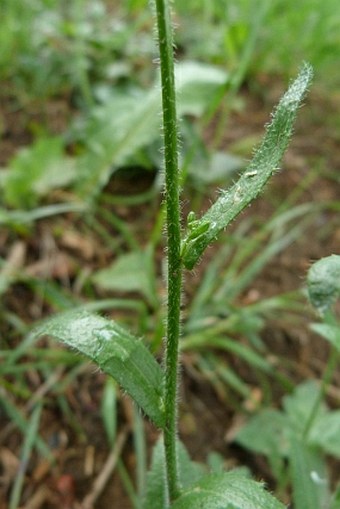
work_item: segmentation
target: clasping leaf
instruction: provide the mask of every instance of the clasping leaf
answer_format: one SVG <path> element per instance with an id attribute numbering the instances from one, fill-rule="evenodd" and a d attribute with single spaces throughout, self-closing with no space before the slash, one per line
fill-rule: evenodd
<path id="1" fill-rule="evenodd" d="M 199 508 L 212 509 L 284 509 L 284 506 L 267 492 L 264 489 L 262 484 L 248 479 L 237 473 L 229 473 L 213 474 L 202 478 L 201 480 L 186 491 L 171 505 L 171 509 L 195 509 Z"/>
<path id="2" fill-rule="evenodd" d="M 106 373 L 113 377 L 155 423 L 160 428 L 164 428 L 163 391 L 163 374 L 161 368 L 144 344 L 125 329 L 113 321 L 104 318 L 100 316 L 83 311 L 71 311 L 56 316 L 41 324 L 34 332 L 34 336 L 48 335 L 58 339 L 87 356 L 92 360 Z"/>
<path id="3" fill-rule="evenodd" d="M 184 266 L 189 269 L 193 268 L 206 248 L 217 236 L 219 232 L 223 229 L 254 199 L 258 196 L 271 176 L 276 172 L 293 132 L 293 126 L 297 111 L 305 94 L 312 77 L 312 68 L 305 63 L 298 76 L 280 101 L 272 117 L 272 121 L 267 128 L 265 136 L 260 146 L 255 153 L 254 157 L 237 182 L 229 189 L 222 192 L 219 198 L 200 220 L 193 221 L 191 215 L 188 224 L 188 232 L 182 243 L 181 253 Z"/>

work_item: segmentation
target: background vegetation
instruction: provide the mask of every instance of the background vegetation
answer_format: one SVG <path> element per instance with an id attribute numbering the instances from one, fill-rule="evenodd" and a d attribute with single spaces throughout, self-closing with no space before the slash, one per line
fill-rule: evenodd
<path id="1" fill-rule="evenodd" d="M 0 101 L 0 340 L 1 348 L 0 427 L 1 497 L 4 507 L 74 507 L 77 502 L 107 509 L 117 499 L 121 507 L 138 507 L 144 490 L 149 445 L 156 440 L 155 433 L 113 383 L 73 353 L 47 340 L 37 342 L 29 333 L 33 324 L 52 313 L 82 306 L 124 321 L 156 353 L 160 351 L 164 330 L 160 304 L 164 297 L 162 169 L 159 84 L 154 23 L 147 1 L 3 0 L 0 6 Z M 208 460 L 213 470 L 228 465 L 246 466 L 255 478 L 264 480 L 283 502 L 294 501 L 296 509 L 338 508 L 337 475 L 339 453 L 338 376 L 336 369 L 322 394 L 321 416 L 299 456 L 290 457 L 286 449 L 301 431 L 299 425 L 309 414 L 328 361 L 328 344 L 310 329 L 310 323 L 318 320 L 306 299 L 305 278 L 311 262 L 339 251 L 339 88 L 340 14 L 336 0 L 310 1 L 273 0 L 265 2 L 188 0 L 174 2 L 179 112 L 181 119 L 181 176 L 184 188 L 183 211 L 187 213 L 189 198 L 198 214 L 207 208 L 218 187 L 230 184 L 251 155 L 252 147 L 260 138 L 273 105 L 304 59 L 314 65 L 315 81 L 297 126 L 295 140 L 285 160 L 284 168 L 257 205 L 252 206 L 206 256 L 186 284 L 182 336 L 184 390 L 181 396 L 181 437 L 196 460 Z M 312 499 L 303 500 L 297 478 L 304 480 Z M 101 474 L 104 481 L 98 493 L 94 486 Z M 112 477 L 102 475 L 115 469 Z"/>

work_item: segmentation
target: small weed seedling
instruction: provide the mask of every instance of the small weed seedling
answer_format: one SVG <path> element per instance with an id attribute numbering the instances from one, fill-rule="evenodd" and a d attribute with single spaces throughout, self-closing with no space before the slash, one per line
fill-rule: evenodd
<path id="1" fill-rule="evenodd" d="M 34 335 L 49 335 L 57 338 L 89 357 L 106 373 L 114 378 L 161 431 L 161 438 L 154 450 L 151 469 L 147 478 L 146 495 L 142 506 L 146 509 L 195 509 L 200 506 L 209 509 L 281 509 L 283 505 L 262 488 L 261 484 L 251 480 L 236 472 L 208 474 L 190 460 L 183 446 L 177 438 L 177 417 L 181 290 L 183 269 L 193 269 L 205 250 L 247 205 L 258 196 L 268 180 L 277 170 L 292 133 L 296 113 L 311 80 L 313 70 L 305 64 L 300 73 L 278 104 L 264 138 L 252 161 L 237 181 L 229 190 L 223 191 L 211 208 L 200 218 L 196 218 L 192 211 L 188 216 L 185 235 L 182 237 L 180 206 L 180 180 L 178 164 L 178 132 L 177 125 L 172 33 L 169 4 L 168 0 L 155 0 L 159 44 L 162 97 L 165 173 L 165 194 L 167 237 L 167 318 L 164 361 L 161 367 L 141 341 L 117 323 L 87 312 L 68 312 L 53 318 L 38 327 Z"/>

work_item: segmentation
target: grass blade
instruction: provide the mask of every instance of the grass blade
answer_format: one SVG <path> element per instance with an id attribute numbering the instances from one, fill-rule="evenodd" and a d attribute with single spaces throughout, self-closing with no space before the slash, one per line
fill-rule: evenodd
<path id="1" fill-rule="evenodd" d="M 20 464 L 18 472 L 14 482 L 10 498 L 9 509 L 17 509 L 19 504 L 24 481 L 25 475 L 28 465 L 29 458 L 33 448 L 38 436 L 38 431 L 42 407 L 42 405 L 38 405 L 33 411 L 27 430 L 23 446 Z"/>
<path id="2" fill-rule="evenodd" d="M 9 418 L 21 432 L 25 435 L 29 426 L 28 422 L 22 414 L 16 407 L 9 399 L 5 394 L 0 393 L 0 402 L 5 412 Z M 35 436 L 35 446 L 39 453 L 45 458 L 50 461 L 54 460 L 52 453 L 47 445 L 40 436 Z"/>

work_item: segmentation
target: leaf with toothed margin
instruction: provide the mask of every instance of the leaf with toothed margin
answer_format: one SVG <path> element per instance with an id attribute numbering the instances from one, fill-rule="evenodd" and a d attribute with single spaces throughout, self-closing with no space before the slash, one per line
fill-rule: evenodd
<path id="1" fill-rule="evenodd" d="M 129 332 L 112 320 L 108 320 L 100 316 L 83 311 L 70 311 L 56 316 L 44 322 L 33 331 L 34 336 L 48 335 L 58 339 L 87 356 L 99 366 L 104 372 L 113 377 L 144 411 L 158 427 L 163 429 L 165 420 L 162 389 L 163 385 L 163 374 L 160 366 L 141 340 L 135 337 Z"/>
<path id="2" fill-rule="evenodd" d="M 298 76 L 281 99 L 272 117 L 272 121 L 268 126 L 263 140 L 250 163 L 238 180 L 231 188 L 222 192 L 220 197 L 204 215 L 198 220 L 193 220 L 192 214 L 188 220 L 188 227 L 187 234 L 182 243 L 181 254 L 183 263 L 186 268 L 192 269 L 199 259 L 208 245 L 217 238 L 218 233 L 229 225 L 238 214 L 258 196 L 271 176 L 276 172 L 293 132 L 293 125 L 299 107 L 312 78 L 312 69 L 308 64 L 304 64 Z"/>

